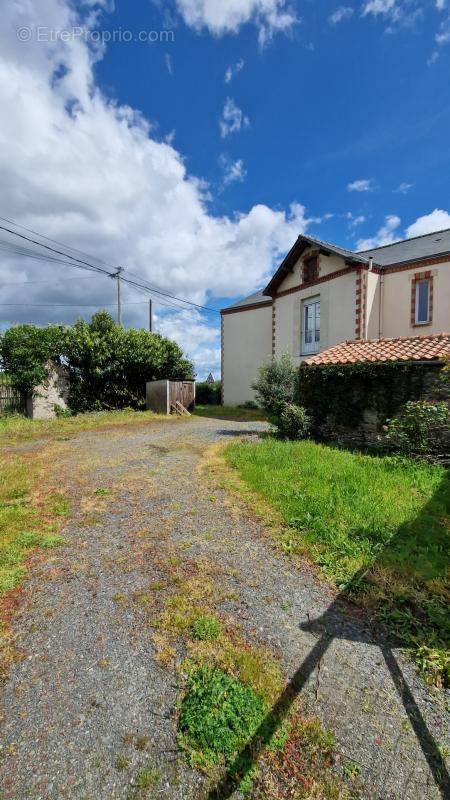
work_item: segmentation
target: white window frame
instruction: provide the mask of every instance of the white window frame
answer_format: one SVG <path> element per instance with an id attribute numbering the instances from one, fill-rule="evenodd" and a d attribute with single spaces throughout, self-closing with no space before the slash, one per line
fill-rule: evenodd
<path id="1" fill-rule="evenodd" d="M 316 296 L 307 300 L 303 300 L 301 304 L 301 355 L 307 355 L 318 353 L 320 350 L 320 296 Z M 312 340 L 307 342 L 306 339 L 306 317 L 307 309 L 312 307 L 316 307 L 314 313 L 314 326 L 311 331 L 312 333 Z M 317 326 L 317 314 L 316 309 L 318 305 L 319 311 L 319 326 Z"/>
<path id="2" fill-rule="evenodd" d="M 430 320 L 430 282 L 429 278 L 425 278 L 415 281 L 415 325 L 425 325 L 429 324 Z M 419 320 L 419 296 L 420 284 L 424 283 L 427 285 L 427 316 L 425 320 Z"/>

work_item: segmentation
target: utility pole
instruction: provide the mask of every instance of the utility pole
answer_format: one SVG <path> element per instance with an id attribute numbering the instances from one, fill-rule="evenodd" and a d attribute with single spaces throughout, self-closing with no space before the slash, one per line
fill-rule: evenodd
<path id="1" fill-rule="evenodd" d="M 122 314 L 121 291 L 121 282 L 120 275 L 121 277 L 122 268 L 119 268 L 117 272 L 113 277 L 116 279 L 117 287 L 117 310 L 118 324 L 122 326 Z"/>
<path id="2" fill-rule="evenodd" d="M 149 332 L 153 332 L 153 328 L 152 309 L 152 301 L 150 298 L 149 303 Z"/>

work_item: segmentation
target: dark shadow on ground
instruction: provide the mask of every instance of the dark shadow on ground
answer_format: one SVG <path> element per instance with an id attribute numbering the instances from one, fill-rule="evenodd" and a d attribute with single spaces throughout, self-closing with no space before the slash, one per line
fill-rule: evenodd
<path id="1" fill-rule="evenodd" d="M 400 698 L 442 798 L 450 798 L 450 777 L 442 754 L 422 715 L 412 692 L 406 680 L 391 648 L 403 644 L 392 637 L 350 623 L 344 608 L 348 608 L 349 597 L 348 592 L 340 594 L 321 617 L 299 626 L 303 629 L 317 635 L 317 641 L 258 729 L 237 757 L 219 783 L 210 790 L 207 800 L 224 800 L 232 795 L 241 779 L 247 775 L 263 752 L 267 744 L 285 720 L 313 671 L 317 668 L 334 638 L 340 638 L 374 644 L 379 647 L 391 676 L 393 684 Z M 350 589 L 352 593 L 364 582 L 376 580 L 378 568 L 392 570 L 399 555 L 404 559 L 409 572 L 419 581 L 444 578 L 448 570 L 450 554 L 445 545 L 445 520 L 450 511 L 450 475 L 446 473 L 437 491 L 415 519 L 401 527 L 370 566 L 360 571 L 352 579 Z M 442 527 L 431 523 L 437 511 L 442 517 Z M 430 547 L 435 557 L 431 559 L 425 557 Z"/>
<path id="2" fill-rule="evenodd" d="M 246 429 L 221 429 L 217 431 L 218 435 L 226 437 L 235 438 L 237 437 L 242 438 L 253 438 L 257 437 L 260 438 L 264 435 L 264 431 L 261 431 L 261 429 L 256 427 L 252 430 Z M 233 420 L 234 422 L 237 420 Z"/>

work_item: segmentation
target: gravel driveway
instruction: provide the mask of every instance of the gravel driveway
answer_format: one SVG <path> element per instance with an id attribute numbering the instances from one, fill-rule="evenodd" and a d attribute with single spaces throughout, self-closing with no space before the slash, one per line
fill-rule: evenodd
<path id="1" fill-rule="evenodd" d="M 427 692 L 410 664 L 394 653 L 404 679 L 403 695 L 410 712 L 408 716 L 379 647 L 365 623 L 334 603 L 333 593 L 316 580 L 309 569 L 299 570 L 273 548 L 256 520 L 230 507 L 223 492 L 210 486 L 197 468 L 208 445 L 235 435 L 257 435 L 264 425 L 193 418 L 183 421 L 81 434 L 61 444 L 58 467 L 61 485 L 70 487 L 74 514 L 62 533 L 67 544 L 33 564 L 26 587 L 26 601 L 16 627 L 25 658 L 14 666 L 3 690 L 3 723 L 0 768 L 0 800 L 119 800 L 137 797 L 202 798 L 206 791 L 202 777 L 185 765 L 175 742 L 174 713 L 178 692 L 177 673 L 156 663 L 148 619 L 134 599 L 161 575 L 163 554 L 179 553 L 190 559 L 206 558 L 219 566 L 234 595 L 224 603 L 224 610 L 236 618 L 248 634 L 257 637 L 281 657 L 287 676 L 292 677 L 325 633 L 328 648 L 302 688 L 307 703 L 335 734 L 342 763 L 350 762 L 362 774 L 362 796 L 374 800 L 429 800 L 442 797 L 410 721 L 419 711 L 437 745 L 443 744 L 447 731 L 442 699 Z M 139 793 L 139 775 L 146 769 L 153 770 L 154 785 L 149 793 Z M 422 745 L 428 750 L 433 741 L 423 732 Z M 418 707 L 414 710 L 408 690 Z"/>

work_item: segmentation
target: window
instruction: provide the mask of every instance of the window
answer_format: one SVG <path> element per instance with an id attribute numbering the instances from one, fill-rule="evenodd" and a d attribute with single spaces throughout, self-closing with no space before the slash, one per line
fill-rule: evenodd
<path id="1" fill-rule="evenodd" d="M 415 282 L 415 324 L 427 324 L 430 320 L 430 283 L 428 279 L 423 280 L 419 280 Z"/>
<path id="2" fill-rule="evenodd" d="M 317 353 L 320 348 L 320 299 L 316 298 L 315 299 L 304 301 L 302 305 L 302 323 L 301 352 L 304 354 Z"/>
<path id="3" fill-rule="evenodd" d="M 317 254 L 304 260 L 303 265 L 303 282 L 308 283 L 314 280 L 318 277 L 318 270 L 319 264 Z"/>

